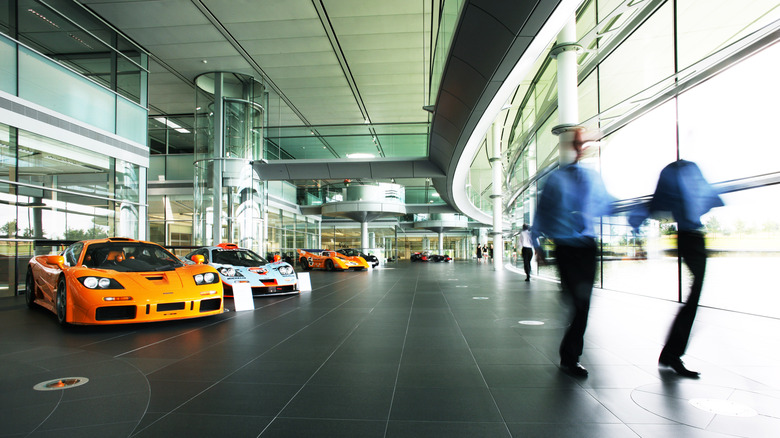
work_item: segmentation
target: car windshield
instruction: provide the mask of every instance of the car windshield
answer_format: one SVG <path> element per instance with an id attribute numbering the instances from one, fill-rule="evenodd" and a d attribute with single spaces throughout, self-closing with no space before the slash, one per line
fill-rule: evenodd
<path id="1" fill-rule="evenodd" d="M 353 249 L 343 249 L 339 251 L 342 254 L 346 256 L 358 256 L 359 254 L 359 252 L 357 250 Z"/>
<path id="2" fill-rule="evenodd" d="M 106 242 L 93 244 L 87 247 L 82 263 L 84 266 L 97 269 L 105 269 L 126 272 L 170 271 L 184 265 L 178 258 L 163 248 L 157 245 L 139 242 Z"/>
<path id="3" fill-rule="evenodd" d="M 220 264 L 247 267 L 253 267 L 267 264 L 268 262 L 263 258 L 250 250 L 242 249 L 236 250 L 214 250 L 212 262 Z"/>

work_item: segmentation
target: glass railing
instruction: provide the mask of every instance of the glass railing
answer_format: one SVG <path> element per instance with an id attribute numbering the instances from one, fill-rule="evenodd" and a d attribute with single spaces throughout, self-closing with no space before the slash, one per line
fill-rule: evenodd
<path id="1" fill-rule="evenodd" d="M 90 80 L 54 61 L 0 34 L 0 90 L 16 96 L 84 123 L 143 145 L 147 145 L 147 109 Z"/>

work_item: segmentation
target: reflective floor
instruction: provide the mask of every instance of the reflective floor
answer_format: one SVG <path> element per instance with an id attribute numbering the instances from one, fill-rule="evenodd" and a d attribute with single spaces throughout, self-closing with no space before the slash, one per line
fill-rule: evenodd
<path id="1" fill-rule="evenodd" d="M 0 437 L 49 437 L 375 437 L 776 437 L 780 426 L 780 320 L 700 308 L 685 363 L 703 374 L 700 380 L 683 379 L 657 367 L 657 358 L 677 303 L 607 291 L 595 291 L 582 363 L 591 371 L 587 380 L 573 378 L 558 369 L 557 347 L 567 322 L 566 310 L 555 283 L 537 279 L 525 283 L 521 274 L 473 262 L 400 264 L 367 272 L 311 272 L 312 291 L 296 296 L 254 299 L 256 309 L 196 320 L 138 325 L 59 328 L 53 314 L 27 308 L 22 297 L 0 299 Z M 61 390 L 55 382 L 68 379 L 79 384 Z M 35 385 L 55 381 L 49 391 L 34 390 Z"/>

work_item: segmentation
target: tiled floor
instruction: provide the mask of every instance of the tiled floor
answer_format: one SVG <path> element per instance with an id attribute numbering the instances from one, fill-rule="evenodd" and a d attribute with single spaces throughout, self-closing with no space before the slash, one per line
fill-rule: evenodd
<path id="1" fill-rule="evenodd" d="M 557 284 L 538 279 L 526 284 L 520 274 L 472 262 L 413 264 L 407 262 L 368 272 L 311 272 L 312 291 L 297 296 L 255 299 L 255 311 L 233 312 L 206 319 L 143 325 L 59 328 L 53 314 L 26 308 L 23 297 L 0 299 L 0 437 L 55 437 L 418 437 L 777 437 L 780 423 L 780 320 L 701 308 L 685 363 L 703 373 L 700 380 L 685 380 L 657 368 L 657 356 L 677 304 L 610 291 L 595 291 L 583 360 L 591 374 L 586 380 L 578 380 L 558 371 L 557 347 L 567 320 Z M 81 387 L 43 392 L 32 389 L 37 383 L 67 377 L 87 378 Z M 696 407 L 694 403 L 723 410 L 715 413 Z"/>

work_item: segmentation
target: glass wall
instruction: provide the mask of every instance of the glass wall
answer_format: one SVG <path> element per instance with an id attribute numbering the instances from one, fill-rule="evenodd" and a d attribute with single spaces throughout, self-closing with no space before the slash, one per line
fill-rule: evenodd
<path id="1" fill-rule="evenodd" d="M 637 21 L 623 20 L 624 41 L 615 41 L 608 54 L 599 59 L 582 57 L 579 97 L 582 123 L 606 134 L 590 165 L 600 170 L 609 191 L 625 205 L 635 205 L 653 193 L 661 168 L 679 158 L 698 162 L 706 178 L 724 191 L 725 207 L 717 208 L 703 218 L 710 257 L 701 301 L 703 305 L 780 318 L 777 294 L 771 290 L 771 267 L 780 252 L 780 216 L 770 200 L 780 191 L 780 149 L 765 129 L 780 120 L 780 84 L 775 77 L 780 67 L 780 43 L 755 43 L 773 40 L 765 36 L 776 30 L 780 11 L 775 2 L 758 1 L 715 8 L 706 0 L 680 0 L 666 2 Z M 686 267 L 679 268 L 676 248 L 677 226 L 667 217 L 655 217 L 645 222 L 638 235 L 633 234 L 624 214 L 605 218 L 598 228 L 602 250 L 597 286 L 671 300 L 686 299 L 690 280 Z M 547 128 L 558 122 L 551 109 L 537 103 L 540 97 L 558 93 L 541 80 L 516 99 L 519 109 L 513 126 L 507 187 L 515 191 L 514 202 L 508 209 L 517 224 L 532 217 L 536 188 L 544 186 L 544 174 L 534 174 L 528 170 L 554 164 L 558 144 Z M 584 5 L 578 16 L 578 36 L 596 35 L 587 29 L 610 27 L 621 20 L 611 21 L 628 8 L 644 7 L 647 2 L 591 1 Z M 540 275 L 558 277 L 554 267 L 539 267 Z M 604 44 L 582 40 L 582 46 L 603 48 Z M 543 79 L 544 70 L 535 75 Z M 550 113 L 550 119 L 539 118 Z"/>
<path id="2" fill-rule="evenodd" d="M 56 0 L 45 3 L 31 0 L 15 0 L 0 4 L 0 10 L 7 14 L 7 24 L 0 35 L 0 90 L 4 91 L 107 132 L 113 133 L 139 144 L 146 144 L 147 93 L 148 55 L 76 2 Z"/>
<path id="3" fill-rule="evenodd" d="M 34 251 L 48 252 L 50 248 L 33 248 L 33 239 L 62 240 L 77 240 L 115 236 L 138 238 L 141 210 L 141 190 L 146 190 L 140 180 L 145 177 L 140 166 L 5 125 L 0 125 L 0 199 L 0 258 L 0 296 L 5 291 L 12 296 L 14 286 L 23 287 L 24 267 Z"/>

